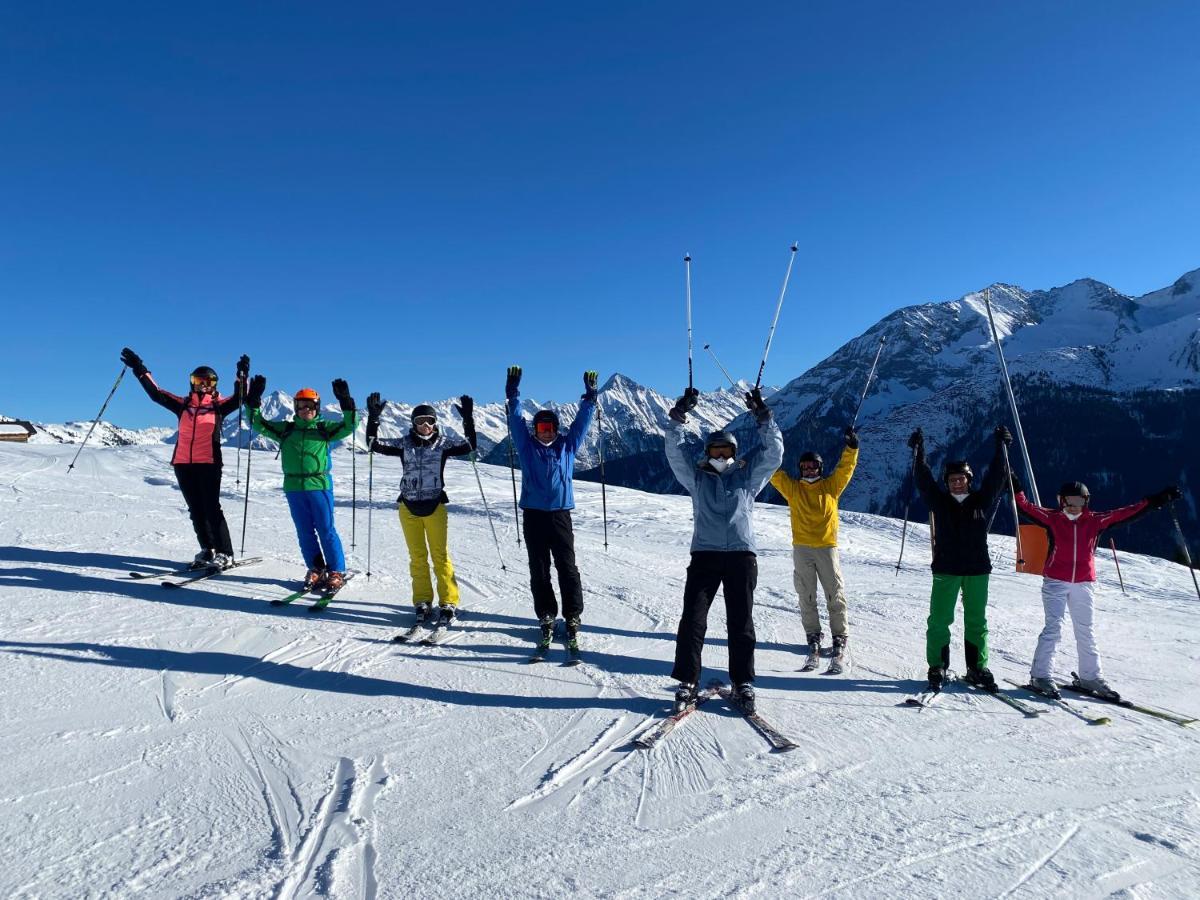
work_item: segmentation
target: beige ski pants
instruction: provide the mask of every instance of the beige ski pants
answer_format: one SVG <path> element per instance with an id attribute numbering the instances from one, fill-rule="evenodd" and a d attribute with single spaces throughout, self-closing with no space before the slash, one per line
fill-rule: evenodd
<path id="1" fill-rule="evenodd" d="M 833 636 L 848 635 L 847 606 L 838 554 L 836 546 L 824 547 L 793 546 L 794 571 L 793 580 L 798 596 L 803 625 L 806 635 L 821 632 L 820 616 L 816 598 L 818 580 L 824 592 L 828 609 L 830 631 Z"/>

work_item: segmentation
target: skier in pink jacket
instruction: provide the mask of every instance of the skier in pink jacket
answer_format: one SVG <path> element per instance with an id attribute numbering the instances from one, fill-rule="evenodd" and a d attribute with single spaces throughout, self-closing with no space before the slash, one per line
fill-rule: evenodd
<path id="1" fill-rule="evenodd" d="M 1101 512 L 1090 510 L 1090 491 L 1081 481 L 1067 482 L 1058 490 L 1058 509 L 1043 508 L 1032 503 L 1024 496 L 1019 479 L 1013 473 L 1012 480 L 1016 502 L 1022 514 L 1049 531 L 1050 546 L 1043 570 L 1042 598 L 1045 612 L 1045 625 L 1039 637 L 1031 669 L 1030 686 L 1044 695 L 1059 698 L 1059 691 L 1053 680 L 1053 666 L 1065 612 L 1069 609 L 1077 645 L 1079 672 L 1074 674 L 1074 687 L 1106 700 L 1120 700 L 1119 695 L 1104 679 L 1093 633 L 1093 605 L 1096 574 L 1094 554 L 1099 536 L 1106 529 L 1134 518 L 1149 509 L 1158 509 L 1181 496 L 1179 489 L 1173 485 L 1128 506 Z"/>

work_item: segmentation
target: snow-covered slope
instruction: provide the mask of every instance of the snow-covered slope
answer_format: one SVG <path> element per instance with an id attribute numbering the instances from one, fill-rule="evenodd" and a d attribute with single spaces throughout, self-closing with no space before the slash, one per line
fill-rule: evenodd
<path id="1" fill-rule="evenodd" d="M 452 460 L 447 468 L 452 550 L 463 595 L 463 635 L 443 648 L 401 647 L 388 640 L 407 619 L 407 559 L 392 503 L 400 467 L 390 458 L 375 459 L 370 580 L 360 573 L 322 618 L 267 604 L 301 571 L 276 465 L 265 452 L 254 457 L 246 549 L 266 562 L 177 592 L 125 577 L 126 571 L 160 571 L 193 553 L 190 527 L 162 446 L 86 449 L 70 481 L 61 477 L 74 447 L 0 444 L 0 767 L 0 895 L 9 896 L 448 898 L 509 897 L 1193 897 L 1200 880 L 1200 762 L 1196 731 L 1092 703 L 1113 725 L 1093 728 L 1055 708 L 1030 721 L 991 698 L 954 691 L 924 712 L 898 705 L 922 678 L 929 577 L 928 531 L 913 525 L 898 574 L 899 522 L 856 513 L 843 514 L 842 551 L 850 602 L 854 667 L 846 676 L 801 675 L 786 509 L 759 506 L 758 681 L 763 712 L 802 744 L 792 753 L 774 755 L 754 729 L 719 703 L 702 709 L 652 752 L 629 743 L 665 707 L 690 531 L 687 499 L 608 488 L 609 552 L 603 552 L 599 486 L 577 484 L 577 551 L 585 590 L 584 667 L 524 664 L 534 633 L 523 550 L 516 546 L 507 467 L 480 465 L 507 568 L 501 569 L 470 464 Z M 1101 559 L 1096 630 L 1110 680 L 1138 700 L 1200 713 L 1200 609 L 1185 569 L 1130 554 L 1121 560 L 1130 595 L 1121 596 L 1109 557 Z M 1012 542 L 997 538 L 990 610 L 993 667 L 999 676 L 1023 677 L 1042 619 L 1037 580 L 1012 574 Z M 367 511 L 351 516 L 349 454 L 337 454 L 338 520 L 355 570 L 366 567 Z M 723 675 L 726 658 L 722 604 L 716 603 L 704 656 L 711 674 Z M 230 480 L 225 504 L 235 533 L 240 531 L 240 501 Z M 1059 667 L 1074 665 L 1069 637 Z"/>

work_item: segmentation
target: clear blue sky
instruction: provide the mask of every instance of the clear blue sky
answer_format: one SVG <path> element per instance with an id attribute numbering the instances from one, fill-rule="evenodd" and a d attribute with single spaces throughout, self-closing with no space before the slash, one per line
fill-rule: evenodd
<path id="1" fill-rule="evenodd" d="M 753 378 L 793 239 L 801 248 L 765 380 L 783 384 L 897 307 L 956 296 L 995 280 L 1045 288 L 1090 275 L 1132 294 L 1157 289 L 1200 263 L 1195 197 L 1200 180 L 1200 11 L 1191 3 L 859 3 L 185 4 L 177 3 L 8 3 L 0 13 L 0 292 L 7 340 L 0 358 L 0 412 L 49 421 L 91 418 L 119 370 L 119 348 L 133 345 L 165 386 L 182 387 L 192 366 L 212 364 L 229 384 L 236 355 L 247 351 L 272 388 L 312 384 L 328 396 L 331 378 L 346 377 L 361 405 L 370 389 L 409 402 L 467 392 L 498 400 L 506 364 L 524 364 L 528 397 L 575 397 L 582 368 L 621 372 L 670 393 L 686 384 L 682 253 L 692 252 L 698 385 L 715 388 L 722 378 L 698 348 L 710 340 L 734 375 Z M 125 425 L 170 424 L 167 415 L 126 383 L 105 417 Z"/>

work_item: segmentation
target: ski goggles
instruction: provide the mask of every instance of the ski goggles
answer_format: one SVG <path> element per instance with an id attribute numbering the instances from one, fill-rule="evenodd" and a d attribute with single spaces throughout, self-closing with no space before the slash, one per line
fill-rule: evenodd
<path id="1" fill-rule="evenodd" d="M 821 464 L 814 461 L 807 461 L 799 463 L 799 468 L 801 472 L 808 472 L 819 473 L 822 467 Z"/>
<path id="2" fill-rule="evenodd" d="M 1080 497 L 1062 497 L 1062 503 L 1065 508 L 1076 509 L 1081 510 L 1087 506 L 1087 499 Z"/>
<path id="3" fill-rule="evenodd" d="M 427 425 L 431 427 L 436 424 L 436 416 L 421 415 L 414 418 L 413 421 L 414 426 Z"/>
<path id="4" fill-rule="evenodd" d="M 218 378 L 203 376 L 194 375 L 190 376 L 191 387 L 198 390 L 203 389 L 211 390 L 215 388 L 218 382 Z"/>
<path id="5" fill-rule="evenodd" d="M 735 454 L 735 450 L 733 446 L 726 444 L 712 444 L 707 449 L 707 456 L 710 458 L 719 458 L 732 459 Z"/>
<path id="6" fill-rule="evenodd" d="M 534 426 L 536 435 L 541 436 L 548 436 L 557 435 L 558 429 L 554 422 L 546 421 L 538 421 Z"/>
<path id="7" fill-rule="evenodd" d="M 295 402 L 295 411 L 298 413 L 308 411 L 316 412 L 318 409 L 318 405 L 316 401 L 308 400 L 299 400 Z"/>

